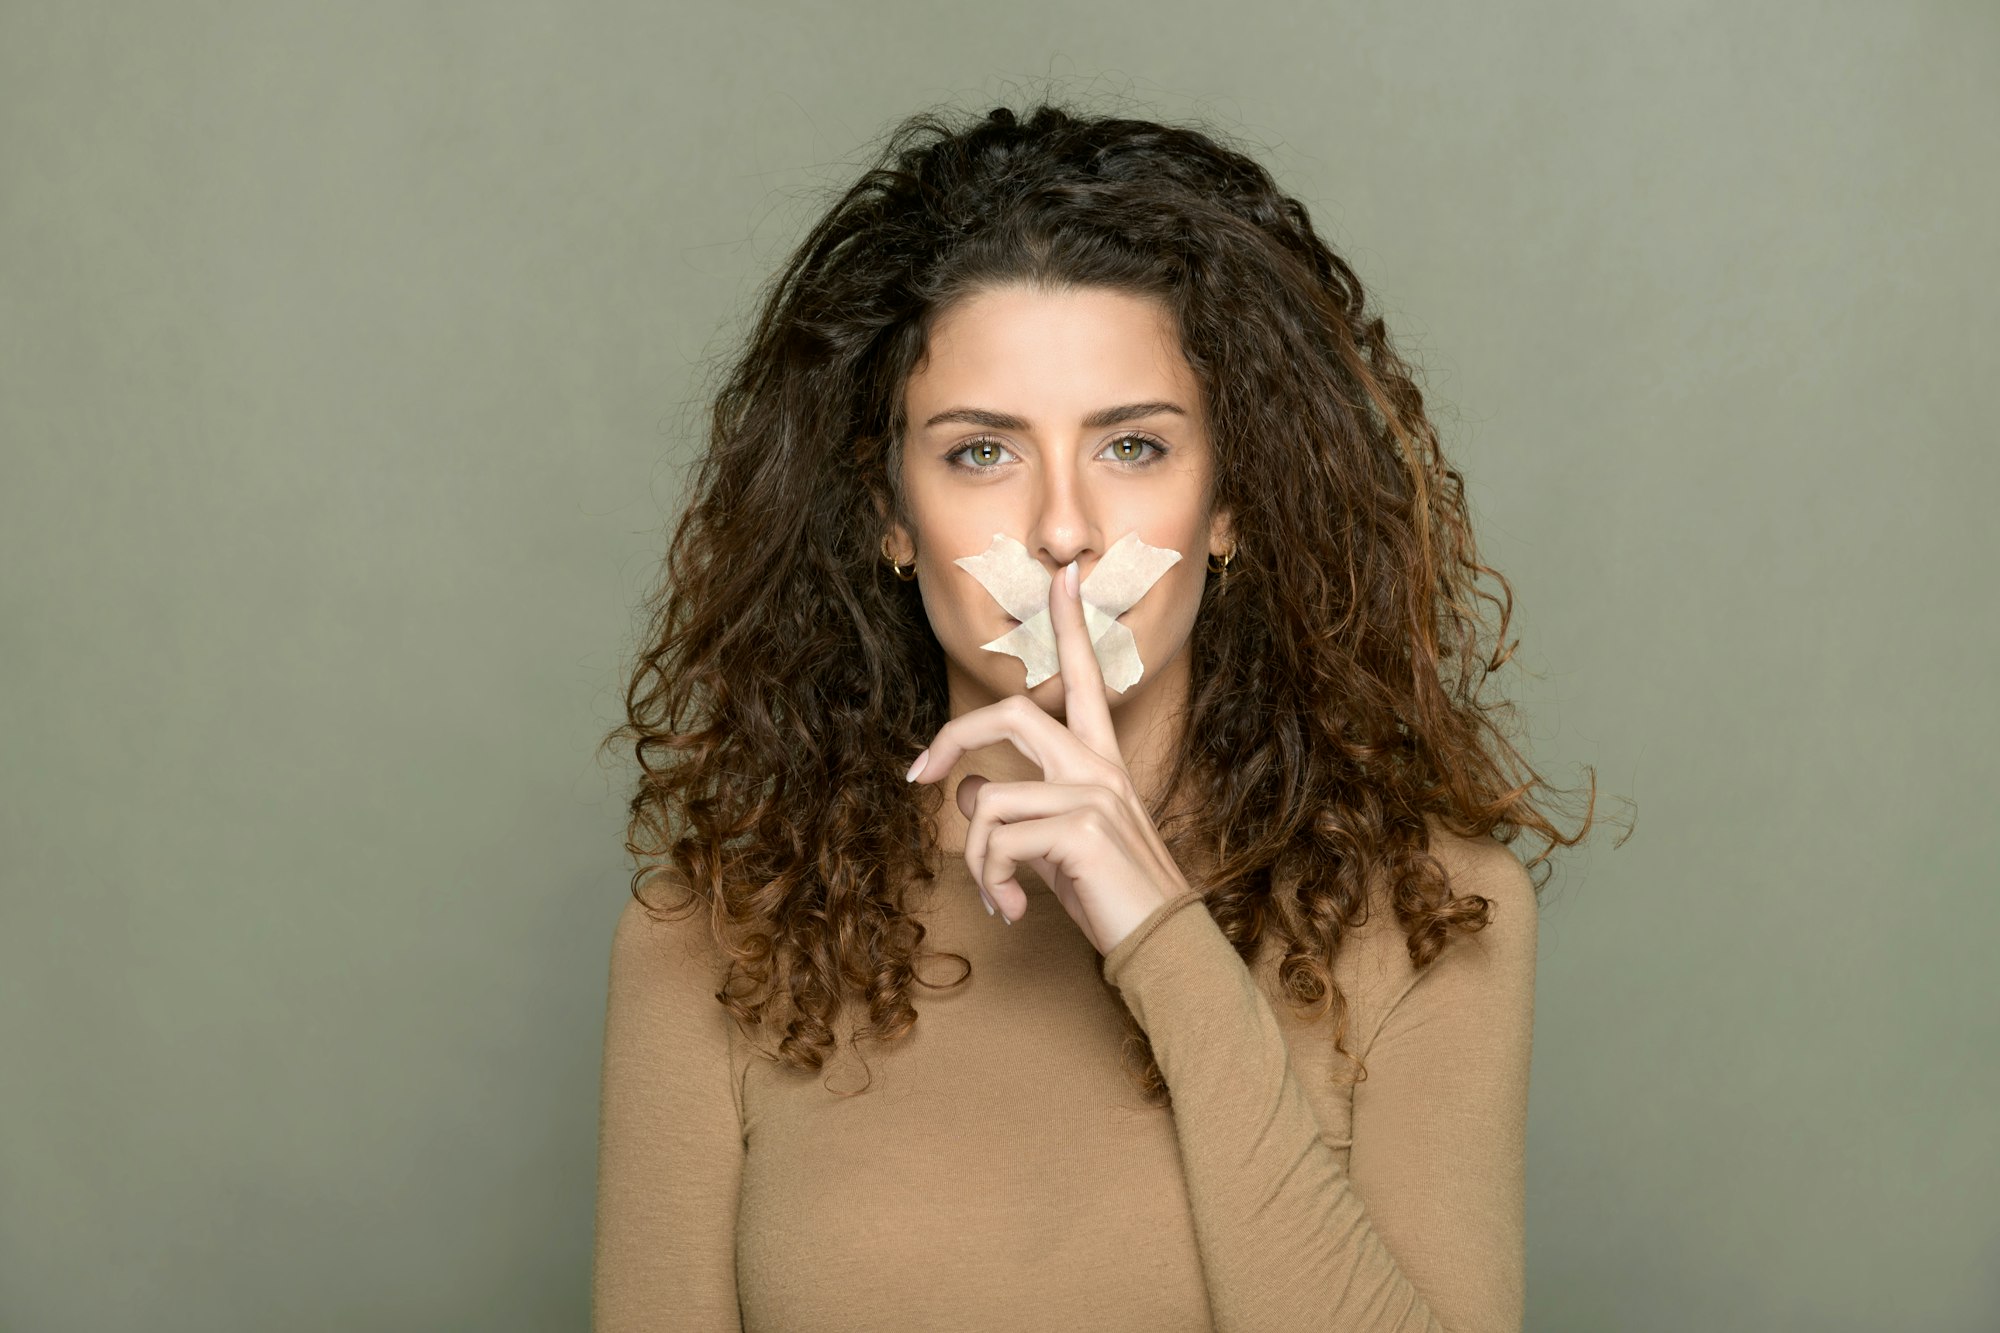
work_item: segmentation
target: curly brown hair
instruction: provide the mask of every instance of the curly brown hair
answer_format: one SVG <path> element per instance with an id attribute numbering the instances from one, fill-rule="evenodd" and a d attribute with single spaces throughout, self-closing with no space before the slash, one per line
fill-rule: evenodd
<path id="1" fill-rule="evenodd" d="M 1510 844 L 1526 828 L 1547 840 L 1530 872 L 1565 838 L 1529 798 L 1539 780 L 1491 720 L 1513 708 L 1478 698 L 1482 678 L 1506 663 L 1481 651 L 1474 599 L 1498 605 L 1504 641 L 1513 596 L 1506 580 L 1475 557 L 1460 475 L 1446 464 L 1409 369 L 1349 266 L 1314 232 L 1306 207 L 1213 130 L 1089 114 L 1042 101 L 1021 117 L 1003 107 L 963 123 L 921 111 L 893 127 L 878 156 L 813 226 L 767 289 L 760 312 L 713 403 L 702 455 L 663 565 L 626 697 L 628 721 L 607 738 L 631 741 L 639 766 L 626 849 L 638 860 L 631 892 L 652 913 L 641 886 L 658 874 L 707 907 L 713 935 L 729 965 L 715 998 L 752 1033 L 784 1014 L 775 1059 L 818 1071 L 836 1044 L 834 1022 L 857 999 L 860 1038 L 893 1042 L 915 1023 L 924 927 L 905 911 L 905 891 L 935 872 L 934 815 L 944 784 L 907 786 L 908 758 L 949 719 L 942 651 L 912 583 L 898 580 L 880 554 L 890 517 L 908 521 L 900 481 L 904 386 L 940 313 L 989 286 L 1109 288 L 1157 298 L 1177 316 L 1184 352 L 1202 387 L 1217 458 L 1210 502 L 1230 507 L 1238 550 L 1226 577 L 1209 579 L 1191 640 L 1191 684 L 1184 725 L 1160 791 L 1147 804 L 1164 841 L 1248 964 L 1268 930 L 1284 943 L 1279 973 L 1288 996 L 1317 1015 L 1333 1011 L 1335 1048 L 1345 1055 L 1346 1004 L 1330 972 L 1344 932 L 1367 919 L 1370 882 L 1385 884 L 1414 966 L 1487 921 L 1489 901 L 1455 894 L 1429 847 L 1432 824 Z M 1126 1013 L 1140 1090 L 1156 1105 L 1171 1102 L 1144 1031 Z M 1503 597 L 1476 589 L 1479 574 L 1494 574 Z"/>

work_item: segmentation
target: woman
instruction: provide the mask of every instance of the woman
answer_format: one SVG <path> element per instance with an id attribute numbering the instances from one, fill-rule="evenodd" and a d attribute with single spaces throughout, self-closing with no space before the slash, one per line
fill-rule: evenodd
<path id="1" fill-rule="evenodd" d="M 620 727 L 643 767 L 627 846 L 641 861 L 613 945 L 602 1091 L 593 1313 L 597 1329 L 1518 1330 L 1523 1314 L 1523 1160 L 1539 886 L 1505 844 L 1526 828 L 1571 846 L 1535 807 L 1476 694 L 1486 670 L 1469 611 L 1478 572 L 1459 482 L 1354 275 L 1260 166 L 1205 133 L 1043 107 L 960 125 L 914 116 L 808 236 L 776 282 L 716 408 Z"/>

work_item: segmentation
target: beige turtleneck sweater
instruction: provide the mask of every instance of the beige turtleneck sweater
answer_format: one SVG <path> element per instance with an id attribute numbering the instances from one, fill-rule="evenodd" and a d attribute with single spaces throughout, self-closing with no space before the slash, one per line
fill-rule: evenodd
<path id="1" fill-rule="evenodd" d="M 1332 970 L 1351 1006 L 1347 1045 L 1366 1061 L 1366 1079 L 1334 1051 L 1330 1018 L 1307 1022 L 1279 995 L 1270 948 L 1247 969 L 1192 890 L 1164 904 L 1102 959 L 1032 871 L 1020 872 L 1030 907 L 1013 926 L 987 915 L 959 855 L 911 899 L 934 947 L 966 955 L 974 975 L 953 992 L 914 991 L 919 1022 L 897 1046 L 863 1045 L 867 1071 L 844 1045 L 820 1074 L 794 1072 L 757 1055 L 713 996 L 723 975 L 702 912 L 662 925 L 628 899 L 612 940 L 601 1092 L 593 1303 L 595 1333 L 954 1330 L 1277 1333 L 1293 1331 L 1519 1333 L 1524 1307 L 1523 1173 L 1538 909 L 1528 874 L 1505 845 L 1438 834 L 1432 846 L 1458 892 L 1493 899 L 1491 922 L 1417 973 L 1386 902 L 1344 939 Z M 1174 1104 L 1147 1106 L 1120 1061 L 1122 1002 L 1147 1032 Z M 959 975 L 942 959 L 922 969 L 932 982 Z"/>

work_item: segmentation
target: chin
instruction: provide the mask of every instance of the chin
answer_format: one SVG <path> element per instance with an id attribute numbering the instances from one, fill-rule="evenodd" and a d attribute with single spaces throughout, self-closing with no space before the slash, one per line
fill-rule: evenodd
<path id="1" fill-rule="evenodd" d="M 1045 697 L 1059 701 L 1064 697 L 1064 685 L 1060 674 L 1048 678 L 1038 685 L 1025 691 L 1031 697 Z M 1123 692 L 1106 685 L 1104 692 L 1108 704 L 1114 707 L 1127 699 L 1141 688 L 1144 683 L 1143 679 L 1139 682 L 1135 683 L 1131 692 Z"/>

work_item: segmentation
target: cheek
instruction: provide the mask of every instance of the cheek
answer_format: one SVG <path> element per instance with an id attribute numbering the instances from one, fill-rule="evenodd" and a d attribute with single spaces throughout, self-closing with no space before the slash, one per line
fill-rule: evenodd
<path id="1" fill-rule="evenodd" d="M 921 600 L 934 635 L 943 646 L 962 655 L 974 654 L 980 646 L 1000 633 L 986 622 L 997 617 L 1004 621 L 1004 611 L 976 584 L 971 591 L 978 596 L 962 593 L 953 587 L 939 591 L 927 580 L 920 585 Z"/>
<path id="2" fill-rule="evenodd" d="M 1147 620 L 1163 638 L 1177 639 L 1185 635 L 1197 617 L 1207 578 L 1205 561 L 1196 561 L 1184 554 L 1134 607 L 1134 611 L 1147 610 Z"/>
<path id="3" fill-rule="evenodd" d="M 941 641 L 948 643 L 952 627 L 954 611 L 947 598 L 939 598 L 930 579 L 919 580 L 919 590 L 921 603 L 935 635 Z"/>
<path id="4" fill-rule="evenodd" d="M 1205 561 L 1200 554 L 1191 554 L 1187 548 L 1182 548 L 1181 558 L 1173 563 L 1146 594 L 1142 601 L 1158 597 L 1159 601 L 1178 604 L 1197 602 L 1205 585 L 1206 575 Z"/>

